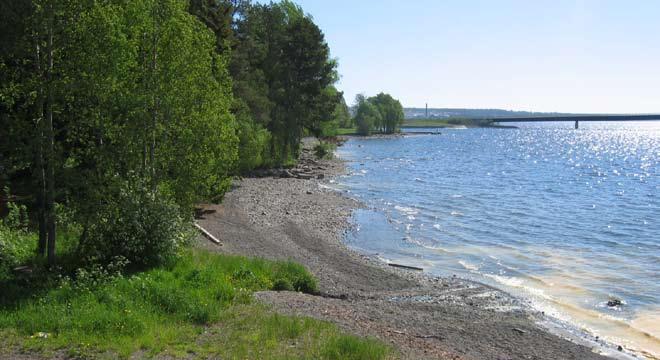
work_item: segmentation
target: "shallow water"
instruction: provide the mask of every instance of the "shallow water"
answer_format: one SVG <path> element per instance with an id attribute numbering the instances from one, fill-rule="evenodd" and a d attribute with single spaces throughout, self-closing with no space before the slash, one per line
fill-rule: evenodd
<path id="1" fill-rule="evenodd" d="M 520 129 L 487 129 L 441 130 L 442 135 L 422 135 L 385 139 L 351 139 L 338 150 L 338 155 L 349 161 L 350 175 L 336 179 L 334 186 L 364 201 L 371 208 L 354 214 L 358 230 L 347 237 L 348 244 L 365 253 L 376 254 L 385 259 L 423 267 L 427 271 L 441 275 L 456 274 L 494 285 L 530 300 L 536 308 L 594 335 L 649 357 L 660 357 L 660 122 L 640 123 L 580 123 L 582 129 L 575 131 L 570 123 L 519 124 Z M 624 305 L 610 308 L 606 302 L 611 298 L 623 299 Z"/>

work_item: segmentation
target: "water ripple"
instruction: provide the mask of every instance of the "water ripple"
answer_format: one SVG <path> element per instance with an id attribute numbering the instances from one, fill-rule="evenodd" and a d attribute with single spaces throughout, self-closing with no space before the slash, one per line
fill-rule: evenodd
<path id="1" fill-rule="evenodd" d="M 394 227 L 386 231 L 372 225 L 370 232 L 362 232 L 348 243 L 366 251 L 383 253 L 386 257 L 411 256 L 431 263 L 430 270 L 443 274 L 481 275 L 481 280 L 507 287 L 525 288 L 528 296 L 541 293 L 550 298 L 553 311 L 564 311 L 574 318 L 579 307 L 586 313 L 608 315 L 610 310 L 602 305 L 611 296 L 622 298 L 628 303 L 617 311 L 615 324 L 626 323 L 631 335 L 642 331 L 634 327 L 643 313 L 660 306 L 660 177 L 660 127 L 654 123 L 599 124 L 594 122 L 575 132 L 561 125 L 527 126 L 517 130 L 475 129 L 449 132 L 441 136 L 415 136 L 392 139 L 350 140 L 339 150 L 340 156 L 349 160 L 353 175 L 342 179 L 342 185 L 382 213 Z M 580 319 L 598 333 L 608 333 L 600 327 L 609 322 Z M 660 330 L 644 322 L 644 331 L 658 338 Z"/>

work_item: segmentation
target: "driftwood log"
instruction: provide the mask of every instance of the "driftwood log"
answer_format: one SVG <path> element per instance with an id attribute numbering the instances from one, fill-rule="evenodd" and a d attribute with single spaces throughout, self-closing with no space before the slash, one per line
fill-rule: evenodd
<path id="1" fill-rule="evenodd" d="M 413 270 L 419 271 L 423 271 L 423 269 L 419 267 L 412 266 L 399 264 L 393 263 L 388 263 L 389 266 L 394 267 Z"/>
<path id="2" fill-rule="evenodd" d="M 218 245 L 222 245 L 222 243 L 214 236 L 205 229 L 195 222 L 194 225 L 206 238 Z"/>

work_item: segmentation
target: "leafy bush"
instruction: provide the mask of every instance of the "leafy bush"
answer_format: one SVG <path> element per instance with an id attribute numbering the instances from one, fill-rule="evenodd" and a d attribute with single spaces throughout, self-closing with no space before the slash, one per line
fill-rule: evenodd
<path id="1" fill-rule="evenodd" d="M 32 254 L 35 249 L 36 240 L 35 236 L 27 232 L 28 220 L 27 209 L 24 205 L 20 205 L 13 202 L 8 202 L 7 207 L 9 211 L 5 218 L 0 221 L 0 281 L 4 281 L 9 279 L 13 268 L 25 262 Z M 9 191 L 6 187 L 4 191 L 9 198 Z"/>
<path id="2" fill-rule="evenodd" d="M 356 112 L 355 121 L 357 126 L 358 132 L 361 135 L 367 136 L 371 134 L 375 126 L 380 123 L 381 119 L 380 113 L 375 105 L 366 99 L 362 98 L 358 103 Z"/>
<path id="3" fill-rule="evenodd" d="M 317 158 L 321 159 L 324 158 L 331 158 L 336 147 L 334 144 L 327 142 L 322 142 L 322 141 L 314 147 L 314 152 Z"/>
<path id="4" fill-rule="evenodd" d="M 388 359 L 392 349 L 381 343 L 344 334 L 333 324 L 308 318 L 275 314 L 260 304 L 251 302 L 252 292 L 279 287 L 316 289 L 316 283 L 303 266 L 292 262 L 279 262 L 216 254 L 199 250 L 185 250 L 173 263 L 129 276 L 119 274 L 125 262 L 120 259 L 106 266 L 96 265 L 77 271 L 73 277 L 52 277 L 49 287 L 43 287 L 44 279 L 35 279 L 35 283 L 24 283 L 23 287 L 38 287 L 24 293 L 0 291 L 0 337 L 24 349 L 41 351 L 64 350 L 71 356 L 78 358 L 113 357 L 126 358 L 159 356 L 188 357 L 191 353 L 206 358 L 251 358 L 270 359 L 293 358 L 358 359 Z M 222 326 L 207 326 L 219 321 Z"/>
<path id="5" fill-rule="evenodd" d="M 340 335 L 330 339 L 326 344 L 323 353 L 323 358 L 330 359 L 344 360 L 359 359 L 381 359 L 386 358 L 388 353 L 390 350 L 376 340 L 370 339 L 362 339 L 346 335 Z"/>
<path id="6" fill-rule="evenodd" d="M 28 222 L 27 206 L 18 204 L 11 202 L 7 203 L 8 213 L 6 217 L 2 219 L 1 223 L 10 229 L 17 230 L 27 230 L 29 220 Z"/>
<path id="7" fill-rule="evenodd" d="M 310 294 L 314 294 L 318 293 L 318 281 L 301 265 L 291 261 L 276 263 L 275 272 L 275 278 L 286 280 L 290 282 L 293 288 L 293 290 Z"/>
<path id="8" fill-rule="evenodd" d="M 277 291 L 293 291 L 294 289 L 293 285 L 291 283 L 288 279 L 284 279 L 280 278 L 281 279 L 276 279 L 273 283 L 272 290 Z"/>
<path id="9" fill-rule="evenodd" d="M 175 255 L 182 244 L 188 240 L 191 234 L 189 223 L 181 216 L 179 207 L 171 200 L 157 192 L 155 194 L 145 189 L 138 181 L 137 184 L 123 186 L 117 195 L 108 201 L 99 208 L 93 222 L 88 228 L 81 239 L 81 254 L 90 262 L 108 263 L 118 256 L 123 257 L 135 266 L 152 266 L 164 263 Z"/>
<path id="10" fill-rule="evenodd" d="M 36 248 L 37 239 L 35 235 L 19 229 L 13 229 L 1 223 L 0 224 L 0 282 L 7 280 L 11 277 L 11 273 L 13 268 L 24 263 L 33 255 Z"/>
<path id="11" fill-rule="evenodd" d="M 236 116 L 238 125 L 239 151 L 238 168 L 240 172 L 245 172 L 250 171 L 256 168 L 265 167 L 273 164 L 273 160 L 270 154 L 270 145 L 272 138 L 271 133 L 260 125 L 253 122 L 245 107 L 240 107 Z"/>
<path id="12" fill-rule="evenodd" d="M 339 124 L 338 120 L 335 119 L 331 121 L 322 122 L 320 125 L 320 136 L 323 137 L 330 137 L 337 136 L 338 134 Z"/>
<path id="13" fill-rule="evenodd" d="M 107 266 L 91 266 L 84 270 L 79 269 L 73 277 L 63 277 L 51 288 L 36 296 L 7 299 L 0 303 L 0 329 L 12 329 L 22 336 L 30 336 L 41 332 L 53 335 L 47 339 L 53 346 L 85 344 L 112 349 L 125 356 L 141 348 L 157 346 L 166 336 L 177 336 L 179 341 L 189 344 L 197 333 L 195 326 L 208 324 L 218 320 L 229 306 L 250 303 L 252 291 L 269 290 L 280 280 L 290 284 L 296 284 L 300 288 L 312 288 L 316 285 L 306 285 L 312 277 L 303 266 L 290 262 L 274 262 L 261 259 L 249 259 L 237 256 L 218 255 L 203 251 L 186 250 L 169 266 L 159 267 L 131 276 L 122 276 L 119 271 L 126 263 L 120 259 Z M 285 318 L 278 322 L 287 322 Z"/>

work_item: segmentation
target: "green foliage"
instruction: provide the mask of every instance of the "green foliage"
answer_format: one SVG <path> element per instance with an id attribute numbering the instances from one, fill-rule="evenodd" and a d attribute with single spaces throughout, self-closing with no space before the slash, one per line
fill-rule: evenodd
<path id="1" fill-rule="evenodd" d="M 339 125 L 338 121 L 334 118 L 333 120 L 320 123 L 318 131 L 319 138 L 328 138 L 333 137 L 338 135 Z"/>
<path id="2" fill-rule="evenodd" d="M 94 115 L 76 124 L 77 134 L 88 144 L 98 144 L 99 131 L 102 135 L 102 144 L 93 151 L 87 146 L 77 149 L 76 156 L 82 159 L 91 158 L 104 164 L 99 175 L 99 182 L 106 184 L 115 179 L 118 172 L 123 179 L 134 173 L 166 190 L 183 209 L 191 209 L 194 202 L 221 194 L 230 186 L 228 180 L 237 158 L 238 139 L 235 134 L 235 122 L 228 109 L 232 102 L 231 83 L 226 66 L 228 59 L 215 53 L 215 37 L 204 25 L 188 14 L 185 0 L 162 1 L 129 1 L 119 6 L 113 3 L 96 3 L 76 24 L 77 41 L 80 45 L 79 54 L 73 64 L 79 71 L 72 80 L 80 91 L 74 94 L 83 105 L 79 112 Z M 92 188 L 80 193 L 87 199 L 98 190 L 98 183 L 93 183 Z M 109 66 L 98 58 L 111 60 Z M 83 169 L 87 164 L 73 161 Z M 89 108 L 90 104 L 100 104 L 100 107 Z"/>
<path id="3" fill-rule="evenodd" d="M 336 120 L 338 127 L 343 128 L 350 128 L 354 126 L 353 120 L 351 117 L 349 109 L 347 105 L 343 96 L 342 96 L 334 111 L 333 115 Z"/>
<path id="4" fill-rule="evenodd" d="M 311 294 L 315 294 L 318 293 L 318 284 L 316 279 L 301 265 L 294 262 L 288 261 L 286 262 L 279 262 L 273 269 L 276 279 L 282 279 L 290 282 L 294 290 L 300 292 Z"/>
<path id="5" fill-rule="evenodd" d="M 124 184 L 118 192 L 97 209 L 93 221 L 87 228 L 81 240 L 80 249 L 81 256 L 85 257 L 90 262 L 96 262 L 107 263 L 118 256 L 125 258 L 134 266 L 152 266 L 164 263 L 172 258 L 191 235 L 189 229 L 189 222 L 181 216 L 178 206 L 166 197 L 157 192 L 153 193 L 140 181 Z"/>
<path id="6" fill-rule="evenodd" d="M 17 266 L 25 264 L 34 254 L 36 247 L 36 236 L 23 230 L 8 226 L 0 223 L 0 283 L 12 278 L 12 270 Z"/>
<path id="7" fill-rule="evenodd" d="M 327 100 L 331 102 L 326 105 L 328 106 L 332 103 L 336 102 L 334 109 L 326 108 L 323 113 L 325 116 L 318 118 L 319 122 L 311 129 L 312 134 L 320 138 L 331 138 L 339 135 L 339 127 L 352 127 L 352 119 L 348 108 L 346 104 L 342 93 L 337 91 L 332 85 L 325 90 Z"/>
<path id="8" fill-rule="evenodd" d="M 271 135 L 269 131 L 265 129 L 260 125 L 252 121 L 245 108 L 236 114 L 238 122 L 239 152 L 238 168 L 240 172 L 247 172 L 257 168 L 268 166 L 272 164 L 272 159 L 270 152 Z"/>
<path id="9" fill-rule="evenodd" d="M 429 128 L 474 127 L 499 127 L 493 120 L 483 119 L 473 119 L 458 117 L 449 117 L 451 118 L 437 119 L 415 119 L 406 120 L 403 125 L 404 127 Z"/>
<path id="10" fill-rule="evenodd" d="M 119 271 L 126 263 L 119 260 L 110 266 L 78 270 L 73 277 L 66 277 L 53 282 L 56 286 L 35 296 L 10 298 L 13 293 L 0 293 L 0 323 L 0 334 L 13 334 L 29 349 L 57 349 L 65 347 L 85 358 L 98 351 L 110 351 L 122 357 L 127 357 L 139 350 L 146 351 L 146 356 L 183 348 L 203 354 L 245 358 L 250 354 L 266 349 L 283 354 L 293 351 L 299 356 L 321 358 L 328 354 L 365 354 L 360 347 L 372 347 L 371 341 L 348 337 L 357 345 L 350 349 L 342 344 L 344 336 L 334 326 L 314 320 L 268 313 L 260 306 L 250 304 L 252 291 L 269 290 L 279 284 L 287 284 L 299 291 L 317 287 L 310 284 L 311 275 L 300 265 L 290 262 L 277 262 L 233 256 L 212 254 L 204 251 L 187 251 L 171 265 L 128 276 L 122 276 Z M 211 335 L 197 340 L 202 328 Z M 290 339 L 300 343 L 300 347 L 290 348 Z M 379 345 L 385 355 L 389 351 L 385 346 Z M 209 325 L 221 321 L 220 328 Z"/>
<path id="11" fill-rule="evenodd" d="M 222 328 L 210 328 L 209 334 L 201 343 L 197 353 L 206 358 L 265 359 L 380 359 L 392 358 L 393 352 L 390 347 L 376 341 L 343 334 L 332 324 L 308 318 L 295 316 L 285 316 L 270 312 L 262 306 L 254 305 L 232 307 L 221 319 Z M 350 348 L 341 345 L 349 341 L 355 345 Z M 342 341 L 342 338 L 351 339 Z"/>
<path id="12" fill-rule="evenodd" d="M 350 336 L 343 335 L 332 338 L 326 345 L 323 351 L 324 358 L 327 359 L 347 360 L 372 359 L 382 359 L 387 357 L 389 350 L 387 347 L 383 347 L 381 343 L 375 340 L 367 339 L 361 339 Z"/>
<path id="13" fill-rule="evenodd" d="M 8 212 L 4 219 L 0 219 L 0 283 L 11 278 L 13 269 L 17 266 L 22 265 L 26 262 L 34 255 L 36 240 L 35 236 L 27 231 L 29 219 L 28 219 L 26 206 L 12 202 L 8 202 L 7 205 Z M 5 189 L 6 198 L 9 198 L 9 190 Z"/>
<path id="14" fill-rule="evenodd" d="M 376 124 L 376 128 L 381 132 L 388 134 L 391 134 L 398 131 L 400 125 L 403 123 L 404 119 L 403 107 L 399 101 L 395 99 L 389 94 L 380 93 L 368 100 L 377 107 L 380 114 L 380 123 Z"/>
<path id="15" fill-rule="evenodd" d="M 357 127 L 353 127 L 349 128 L 342 128 L 338 129 L 337 134 L 338 135 L 358 135 L 358 131 Z"/>
<path id="16" fill-rule="evenodd" d="M 399 131 L 400 126 L 403 124 L 404 118 L 403 108 L 400 102 L 388 94 L 380 93 L 374 97 L 367 98 L 360 93 L 356 98 L 356 114 L 354 120 L 356 124 L 359 135 L 369 135 L 374 131 L 380 133 L 391 134 Z"/>
<path id="17" fill-rule="evenodd" d="M 279 3 L 259 4 L 248 4 L 235 8 L 236 12 L 230 67 L 235 95 L 248 109 L 246 117 L 258 125 L 255 129 L 266 129 L 269 133 L 269 150 L 263 163 L 267 165 L 280 165 L 294 162 L 298 155 L 301 137 L 307 132 L 315 136 L 333 136 L 336 128 L 336 120 L 333 113 L 342 95 L 332 85 L 337 81 L 336 62 L 329 57 L 329 49 L 320 29 L 300 7 L 289 1 Z M 241 145 L 250 145 L 246 150 L 241 149 L 241 154 L 254 153 L 249 151 L 249 147 L 254 147 L 254 142 L 242 140 Z M 242 164 L 242 168 L 251 168 Z"/>
<path id="18" fill-rule="evenodd" d="M 340 92 L 332 85 L 338 80 L 336 60 L 330 58 L 330 51 L 322 31 L 302 9 L 291 1 L 253 5 L 249 1 L 171 0 L 144 0 L 73 1 L 36 0 L 1 3 L 8 20 L 0 25 L 0 137 L 11 140 L 0 142 L 0 185 L 8 184 L 23 197 L 35 196 L 27 203 L 34 226 L 47 227 L 49 248 L 56 247 L 56 225 L 77 224 L 85 229 L 81 249 L 92 252 L 83 256 L 108 261 L 120 254 L 135 264 L 154 264 L 171 255 L 174 226 L 165 213 L 188 214 L 199 201 L 219 201 L 231 185 L 231 176 L 237 171 L 248 171 L 260 167 L 295 164 L 298 157 L 302 135 L 335 136 L 339 123 L 347 123 L 347 110 Z M 134 201 L 121 194 L 126 183 L 138 178 L 143 189 L 133 189 Z M 147 237 L 148 231 L 165 239 L 163 247 Z"/>
<path id="19" fill-rule="evenodd" d="M 367 136 L 371 134 L 375 126 L 381 122 L 381 115 L 376 106 L 372 102 L 368 100 L 362 95 L 358 95 L 356 98 L 356 104 L 357 108 L 356 111 L 355 122 L 357 126 L 358 134 L 365 136 Z"/>
<path id="20" fill-rule="evenodd" d="M 3 125 L 0 129 L 0 138 L 12 140 L 0 143 L 0 169 L 2 185 L 6 182 L 22 196 L 37 195 L 30 203 L 32 218 L 51 220 L 62 211 L 53 210 L 55 202 L 63 205 L 67 216 L 50 222 L 80 223 L 99 228 L 108 227 L 108 223 L 95 224 L 93 214 L 108 212 L 108 201 L 129 178 L 139 177 L 152 195 L 173 199 L 186 215 L 198 201 L 220 199 L 229 186 L 237 161 L 239 140 L 236 133 L 236 122 L 229 109 L 233 102 L 231 77 L 228 70 L 229 54 L 218 53 L 217 37 L 207 27 L 188 12 L 188 2 L 184 0 L 146 0 L 73 1 L 35 0 L 3 3 L 3 13 L 11 14 L 12 29 L 0 35 L 0 81 L 0 115 Z M 47 231 L 55 236 L 54 226 Z"/>
<path id="21" fill-rule="evenodd" d="M 272 290 L 277 291 L 294 291 L 294 288 L 290 281 L 286 279 L 276 279 L 273 283 Z"/>
<path id="22" fill-rule="evenodd" d="M 28 217 L 27 208 L 25 205 L 13 202 L 9 202 L 6 204 L 8 210 L 7 214 L 4 218 L 0 220 L 0 224 L 1 224 L 10 229 L 17 230 L 27 230 L 29 221 Z M 7 190 L 7 199 L 9 196 L 9 192 Z"/>
<path id="23" fill-rule="evenodd" d="M 327 158 L 331 158 L 333 155 L 335 148 L 336 150 L 336 145 L 332 143 L 328 142 L 324 142 L 322 141 L 318 143 L 320 144 L 315 145 L 313 151 L 314 149 L 315 156 L 320 159 Z"/>

